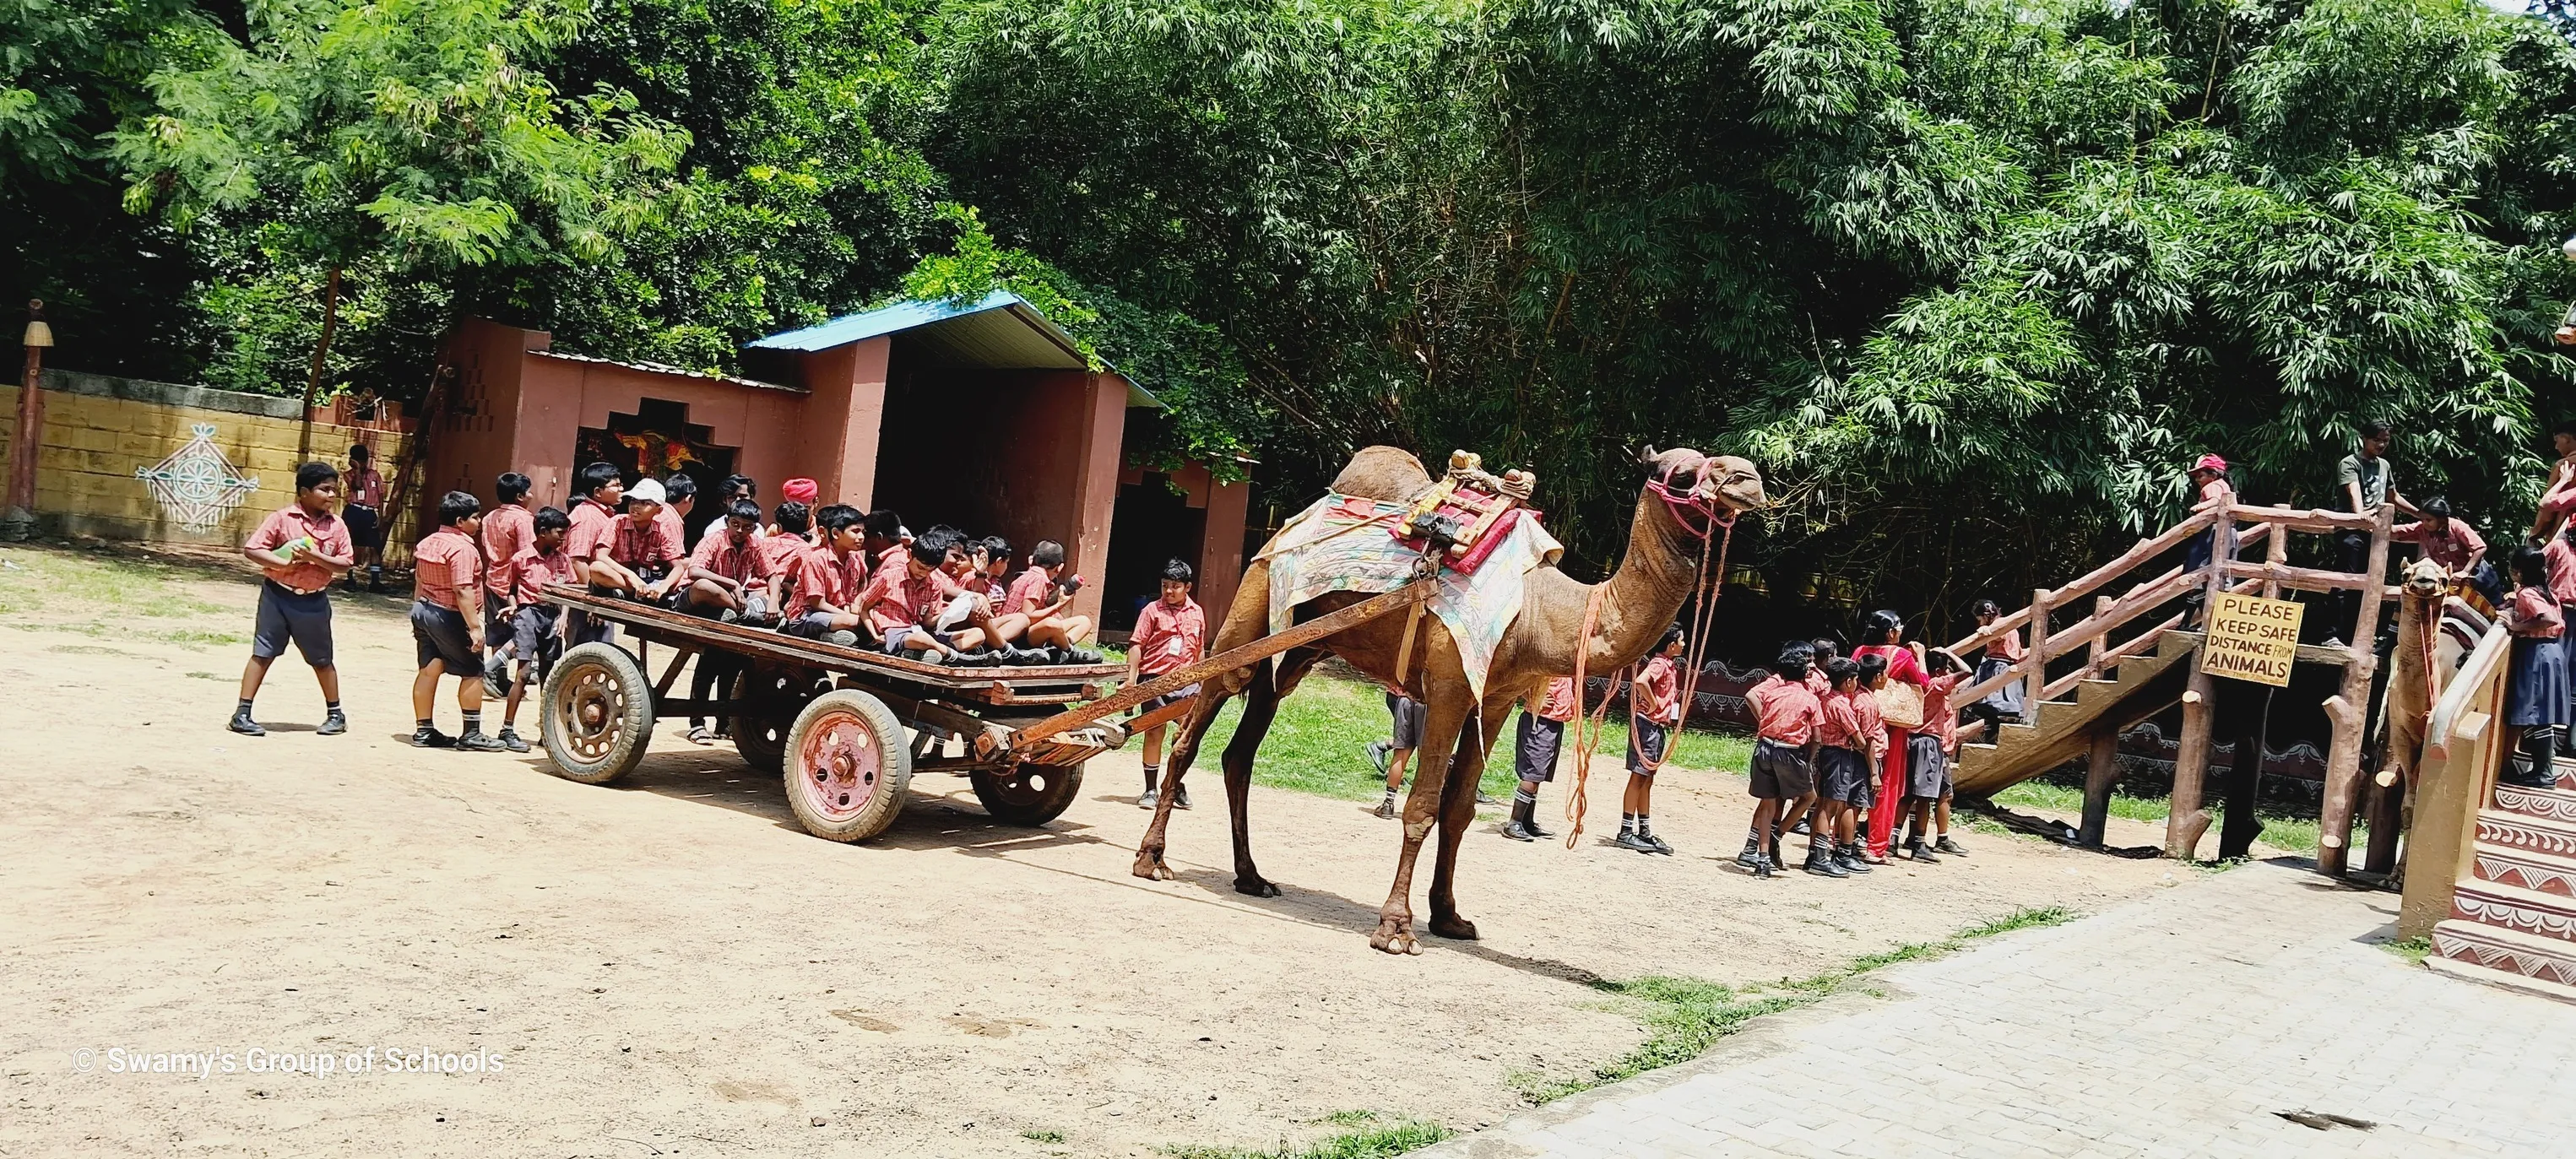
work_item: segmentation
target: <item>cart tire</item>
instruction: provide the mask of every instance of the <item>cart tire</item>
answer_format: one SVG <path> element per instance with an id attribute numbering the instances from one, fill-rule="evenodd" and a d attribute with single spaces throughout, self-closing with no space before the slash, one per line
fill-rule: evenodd
<path id="1" fill-rule="evenodd" d="M 655 722 L 651 686 L 636 657 L 611 643 L 591 642 L 569 649 L 555 665 L 543 684 L 542 741 L 557 775 L 583 784 L 607 784 L 634 770 L 646 752 Z"/>
<path id="2" fill-rule="evenodd" d="M 789 734 L 793 721 L 770 717 L 737 716 L 732 719 L 729 728 L 739 754 L 753 770 L 768 774 L 778 774 L 783 772 Z"/>
<path id="3" fill-rule="evenodd" d="M 1083 763 L 1064 766 L 1021 764 L 1006 773 L 974 769 L 969 780 L 980 803 L 995 820 L 1011 825 L 1031 827 L 1041 826 L 1059 817 L 1076 800 L 1083 778 Z"/>
<path id="4" fill-rule="evenodd" d="M 815 699 L 798 714 L 788 734 L 783 771 L 784 792 L 804 829 L 819 837 L 842 842 L 867 841 L 892 825 L 903 807 L 912 767 L 906 733 L 894 713 L 876 697 L 859 690 L 834 690 Z"/>

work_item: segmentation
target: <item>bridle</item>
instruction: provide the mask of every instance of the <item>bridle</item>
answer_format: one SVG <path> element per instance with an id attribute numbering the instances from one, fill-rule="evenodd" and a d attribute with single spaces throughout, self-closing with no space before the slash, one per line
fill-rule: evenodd
<path id="1" fill-rule="evenodd" d="M 1695 461 L 1672 464 L 1646 483 L 1646 489 L 1661 500 L 1678 525 L 1687 533 L 1705 542 L 1713 538 L 1721 531 L 1730 532 L 1737 513 L 1717 503 L 1713 491 L 1703 495 L 1698 484 L 1677 492 L 1673 485 L 1673 477 L 1685 467 L 1695 468 L 1704 484 L 1712 460 L 1706 455 Z"/>

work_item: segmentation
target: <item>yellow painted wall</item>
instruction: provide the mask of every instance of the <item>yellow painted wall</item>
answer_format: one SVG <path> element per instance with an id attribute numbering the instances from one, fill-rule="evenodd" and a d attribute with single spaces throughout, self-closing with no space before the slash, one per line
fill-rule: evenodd
<path id="1" fill-rule="evenodd" d="M 49 371 L 37 472 L 36 513 L 47 533 L 166 543 L 226 545 L 241 543 L 266 514 L 291 502 L 301 424 L 295 418 L 52 389 Z M 207 531 L 189 529 L 156 499 L 137 468 L 152 468 L 189 443 L 198 424 L 213 426 L 212 440 L 239 477 L 256 479 L 257 487 Z M 317 423 L 313 429 L 314 457 L 345 467 L 345 451 L 354 441 L 370 444 L 390 482 L 407 437 L 398 433 Z M 0 479 L 6 479 L 8 450 L 14 443 L 19 387 L 0 385 Z M 294 402 L 226 392 L 196 392 L 192 396 L 275 410 Z M 388 545 L 407 543 L 406 537 L 394 536 Z"/>

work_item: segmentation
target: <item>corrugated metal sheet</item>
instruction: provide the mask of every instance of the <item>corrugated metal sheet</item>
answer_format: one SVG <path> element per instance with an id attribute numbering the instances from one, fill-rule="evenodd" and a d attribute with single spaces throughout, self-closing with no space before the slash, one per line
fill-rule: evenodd
<path id="1" fill-rule="evenodd" d="M 974 303 L 908 300 L 875 310 L 839 317 L 812 327 L 772 335 L 749 344 L 751 349 L 814 352 L 890 334 L 903 333 L 910 356 L 926 367 L 1082 370 L 1087 366 L 1073 340 L 1015 293 L 997 291 Z M 1160 407 L 1154 397 L 1130 380 L 1129 406 Z"/>

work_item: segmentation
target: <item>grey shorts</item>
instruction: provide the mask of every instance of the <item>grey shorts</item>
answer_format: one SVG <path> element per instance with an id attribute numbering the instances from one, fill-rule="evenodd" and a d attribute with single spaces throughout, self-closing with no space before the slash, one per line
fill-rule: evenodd
<path id="1" fill-rule="evenodd" d="M 562 610 L 559 606 L 539 604 L 520 607 L 511 618 L 511 638 L 515 645 L 522 672 L 528 674 L 532 683 L 540 682 L 563 653 L 564 642 L 558 628 Z"/>
<path id="2" fill-rule="evenodd" d="M 271 660 L 283 654 L 290 641 L 308 664 L 317 668 L 334 666 L 331 602 L 326 591 L 299 595 L 274 582 L 262 581 L 254 626 L 253 657 Z"/>
<path id="3" fill-rule="evenodd" d="M 1792 747 L 1769 740 L 1757 740 L 1751 763 L 1750 778 L 1750 795 L 1756 798 L 1786 800 L 1805 796 L 1815 791 L 1815 776 L 1803 747 Z"/>
<path id="4" fill-rule="evenodd" d="M 1515 768 L 1517 779 L 1523 782 L 1551 782 L 1561 750 L 1566 722 L 1549 720 L 1525 711 L 1521 715 L 1516 737 Z"/>
<path id="5" fill-rule="evenodd" d="M 1908 772 L 1905 791 L 1910 798 L 1937 799 L 1950 793 L 1952 784 L 1950 764 L 1939 737 L 1917 733 L 1908 736 Z"/>
<path id="6" fill-rule="evenodd" d="M 1150 698 L 1141 704 L 1136 711 L 1138 715 L 1148 713 L 1176 702 L 1194 697 L 1200 694 L 1202 685 L 1194 683 L 1164 694 Z M 1140 682 L 1155 679 L 1150 675 L 1142 675 Z"/>
<path id="7" fill-rule="evenodd" d="M 1384 695 L 1392 719 L 1391 736 L 1391 748 L 1407 750 L 1418 748 L 1422 742 L 1428 708 L 1424 703 L 1391 692 Z"/>
<path id="8" fill-rule="evenodd" d="M 1629 773 L 1652 777 L 1665 758 L 1668 736 L 1665 726 L 1638 718 L 1632 724 L 1626 766 Z"/>
<path id="9" fill-rule="evenodd" d="M 898 626 L 886 630 L 883 647 L 886 653 L 898 655 L 906 651 L 905 644 L 915 633 L 923 634 L 943 648 L 954 648 L 949 633 L 926 629 L 916 624 Z"/>
<path id="10" fill-rule="evenodd" d="M 447 674 L 471 677 L 481 672 L 481 660 L 473 645 L 466 620 L 460 611 L 441 607 L 417 598 L 411 608 L 409 617 L 416 643 L 417 667 L 425 668 L 434 661 L 443 662 Z"/>
<path id="11" fill-rule="evenodd" d="M 1865 806 L 1870 802 L 1872 773 L 1864 753 L 1847 748 L 1825 747 L 1820 751 L 1818 775 L 1818 792 L 1823 798 L 1855 806 Z"/>

